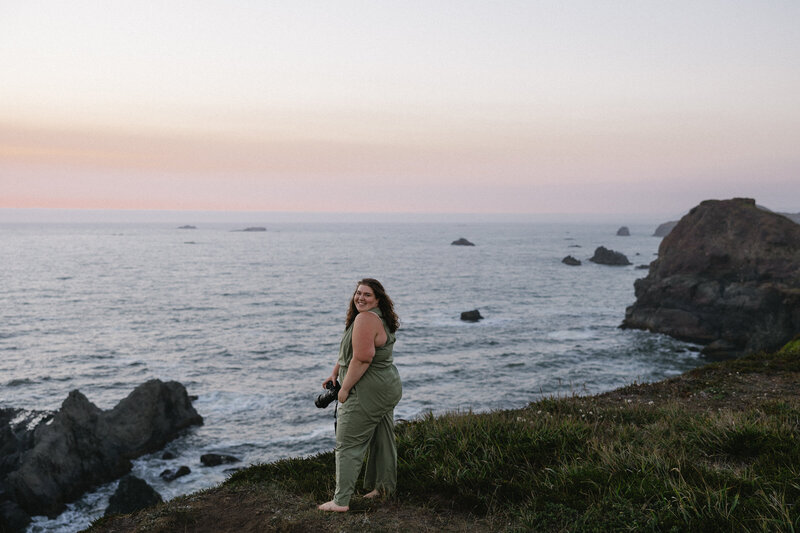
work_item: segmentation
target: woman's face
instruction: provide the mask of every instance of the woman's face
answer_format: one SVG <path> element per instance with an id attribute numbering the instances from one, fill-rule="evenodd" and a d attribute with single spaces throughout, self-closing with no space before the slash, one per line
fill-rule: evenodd
<path id="1" fill-rule="evenodd" d="M 375 295 L 373 289 L 367 285 L 359 285 L 354 294 L 353 300 L 357 310 L 361 312 L 374 308 L 378 306 L 378 300 Z"/>

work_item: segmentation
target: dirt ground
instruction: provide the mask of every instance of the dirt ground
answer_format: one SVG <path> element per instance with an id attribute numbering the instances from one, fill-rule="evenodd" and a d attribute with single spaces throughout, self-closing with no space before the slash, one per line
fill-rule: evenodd
<path id="1" fill-rule="evenodd" d="M 242 533 L 332 531 L 353 532 L 370 532 L 374 531 L 401 532 L 415 531 L 424 532 L 486 532 L 500 529 L 487 521 L 467 516 L 404 505 L 391 501 L 373 503 L 362 498 L 354 498 L 349 513 L 324 513 L 316 509 L 316 502 L 269 486 L 241 488 L 218 487 L 199 494 L 177 499 L 160 506 L 131 515 L 115 517 L 104 524 L 91 529 L 92 532 L 120 533 L 146 532 L 159 533 L 189 532 L 194 533 Z"/>

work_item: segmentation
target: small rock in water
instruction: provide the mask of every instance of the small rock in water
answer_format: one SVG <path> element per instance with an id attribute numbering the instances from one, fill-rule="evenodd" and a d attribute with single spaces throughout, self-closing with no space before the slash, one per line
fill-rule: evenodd
<path id="1" fill-rule="evenodd" d="M 201 463 L 205 466 L 217 466 L 223 464 L 239 462 L 242 461 L 238 458 L 233 456 L 213 453 L 201 455 Z"/>
<path id="2" fill-rule="evenodd" d="M 184 225 L 182 226 L 181 226 L 177 229 L 192 230 L 197 229 L 197 227 L 192 225 Z"/>
<path id="3" fill-rule="evenodd" d="M 117 489 L 113 495 L 109 498 L 109 504 L 104 515 L 109 516 L 115 514 L 129 514 L 162 502 L 163 500 L 160 494 L 156 491 L 145 481 L 137 477 L 131 475 L 127 475 L 121 479 Z"/>
<path id="4" fill-rule="evenodd" d="M 462 237 L 452 242 L 451 245 L 468 246 L 475 246 L 474 243 L 473 243 L 466 239 Z"/>
<path id="5" fill-rule="evenodd" d="M 570 266 L 579 266 L 583 263 L 579 260 L 570 255 L 569 255 L 562 259 L 562 263 L 566 264 Z"/>
<path id="6" fill-rule="evenodd" d="M 600 264 L 615 266 L 626 266 L 631 264 L 625 255 L 619 252 L 607 249 L 601 246 L 596 249 L 593 257 L 588 260 Z"/>
<path id="7" fill-rule="evenodd" d="M 482 316 L 479 311 L 480 310 L 474 309 L 476 310 L 466 311 L 461 313 L 460 317 L 462 321 L 476 322 L 484 318 Z"/>
<path id="8" fill-rule="evenodd" d="M 172 481 L 180 477 L 190 474 L 192 472 L 188 466 L 181 466 L 175 471 L 168 469 L 163 471 L 159 476 L 166 481 Z"/>
<path id="9" fill-rule="evenodd" d="M 616 234 L 618 236 L 630 236 L 630 232 L 628 227 L 627 226 L 623 226 L 618 229 L 618 230 Z"/>

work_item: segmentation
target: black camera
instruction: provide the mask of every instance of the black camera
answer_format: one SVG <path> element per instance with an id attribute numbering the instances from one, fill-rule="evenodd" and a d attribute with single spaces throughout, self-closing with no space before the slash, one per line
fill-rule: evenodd
<path id="1" fill-rule="evenodd" d="M 338 398 L 338 394 L 341 387 L 338 381 L 334 382 L 330 381 L 326 383 L 326 391 L 320 394 L 315 401 L 316 407 L 321 408 L 325 408 L 331 403 Z"/>

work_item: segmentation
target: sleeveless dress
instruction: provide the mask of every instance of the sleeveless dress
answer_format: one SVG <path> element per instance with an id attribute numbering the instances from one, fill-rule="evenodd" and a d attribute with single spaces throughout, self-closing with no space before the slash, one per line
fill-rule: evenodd
<path id="1" fill-rule="evenodd" d="M 402 384 L 397 370 L 393 363 L 392 350 L 397 337 L 389 330 L 379 308 L 368 310 L 380 317 L 387 336 L 386 344 L 376 349 L 373 359 L 363 375 L 351 390 L 346 402 L 339 406 L 336 436 L 336 489 L 334 500 L 337 505 L 347 506 L 355 488 L 355 484 L 363 463 L 364 456 L 368 453 L 367 468 L 365 473 L 364 488 L 370 490 L 377 488 L 390 492 L 396 488 L 396 448 L 394 436 L 394 408 L 402 397 Z M 343 382 L 353 355 L 352 341 L 353 323 L 344 333 L 340 346 L 339 357 L 339 381 Z"/>

